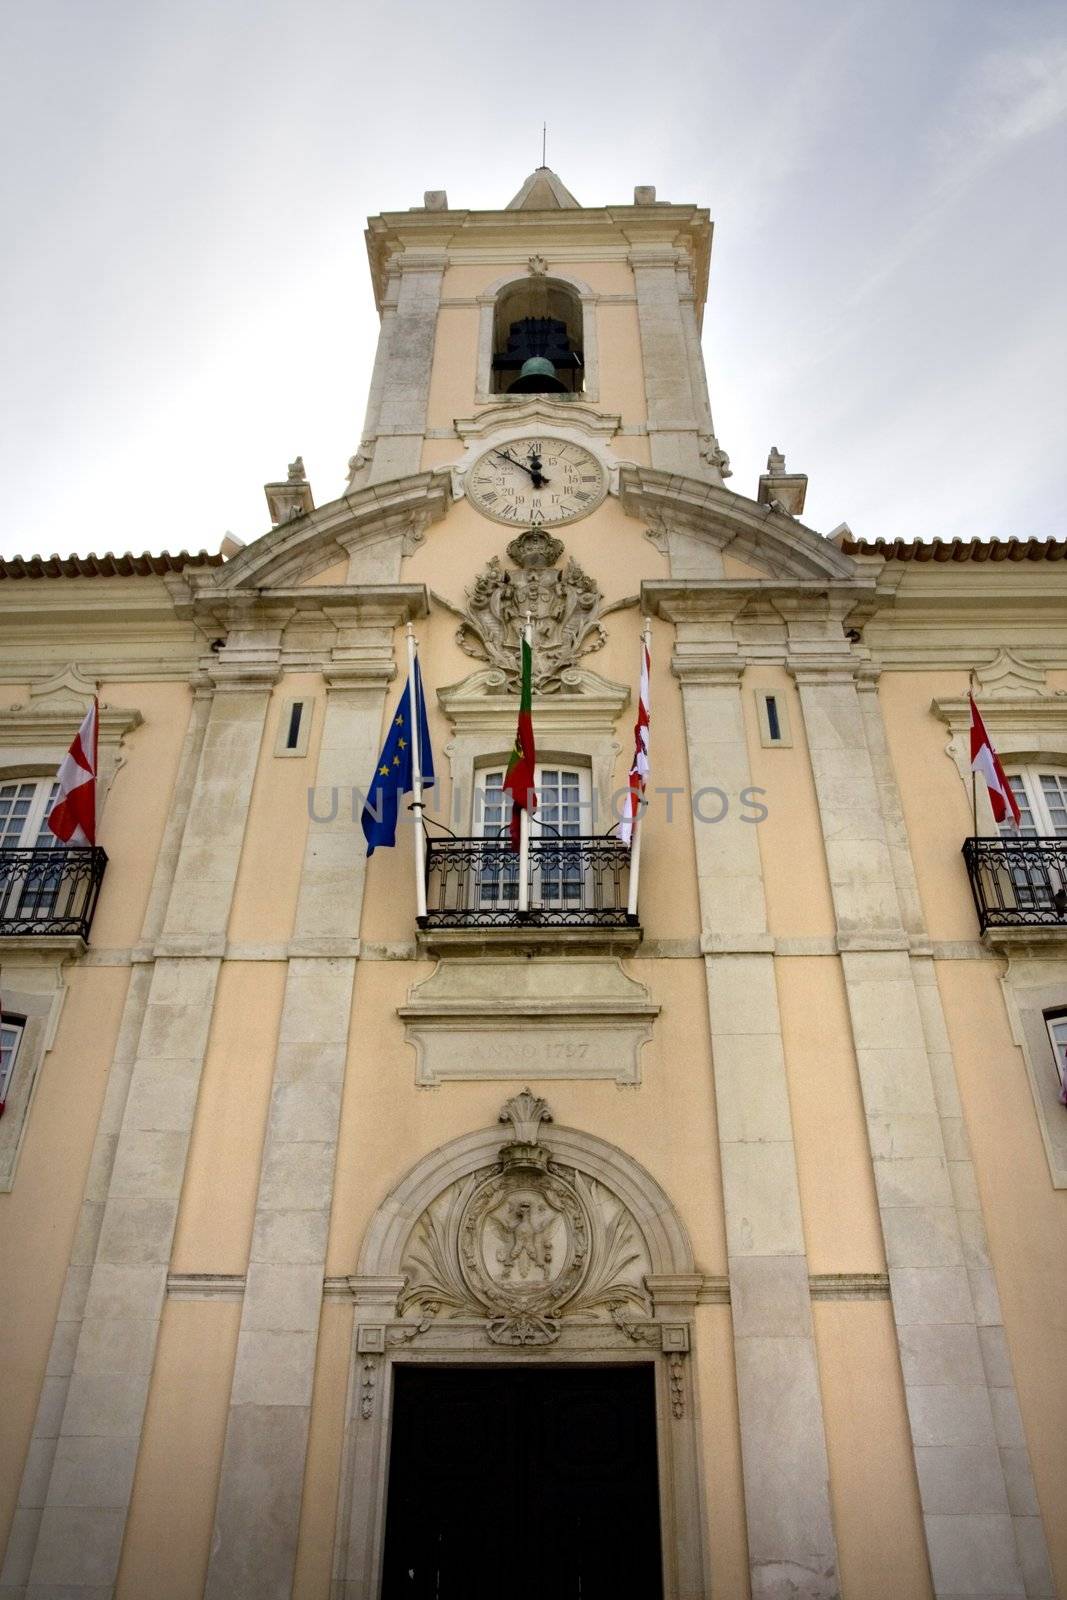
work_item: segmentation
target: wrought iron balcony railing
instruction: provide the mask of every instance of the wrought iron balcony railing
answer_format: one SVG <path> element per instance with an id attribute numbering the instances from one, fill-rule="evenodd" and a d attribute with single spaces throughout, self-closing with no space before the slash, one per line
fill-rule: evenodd
<path id="1" fill-rule="evenodd" d="M 529 856 L 529 910 L 521 915 L 518 909 L 518 857 L 507 838 L 432 838 L 427 840 L 427 914 L 424 925 L 429 928 L 556 927 L 632 927 L 637 920 L 627 917 L 630 851 L 618 839 L 607 837 L 541 837 L 531 838 Z"/>
<path id="2" fill-rule="evenodd" d="M 0 848 L 0 936 L 78 935 L 87 941 L 107 861 L 106 851 L 99 847 L 75 847 L 58 845 L 52 848 Z"/>
<path id="3" fill-rule="evenodd" d="M 1063 927 L 1067 932 L 1067 837 L 1048 836 L 972 837 L 964 841 L 963 849 L 981 929 L 1016 927 Z"/>

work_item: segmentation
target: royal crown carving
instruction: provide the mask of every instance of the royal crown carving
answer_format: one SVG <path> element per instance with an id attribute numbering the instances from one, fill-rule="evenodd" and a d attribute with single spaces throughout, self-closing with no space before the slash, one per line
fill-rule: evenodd
<path id="1" fill-rule="evenodd" d="M 563 555 L 564 545 L 542 528 L 531 528 L 511 541 L 507 549 L 518 570 L 505 569 L 499 557 L 492 557 L 466 593 L 463 609 L 452 608 L 462 620 L 455 639 L 465 653 L 503 672 L 506 691 L 518 691 L 521 632 L 529 614 L 533 628 L 533 688 L 539 694 L 556 694 L 564 688 L 564 675 L 585 655 L 603 647 L 607 638 L 600 619 L 603 597 L 597 585 L 572 557 L 561 569 L 555 565 Z"/>
<path id="2" fill-rule="evenodd" d="M 490 1341 L 503 1345 L 544 1345 L 557 1341 L 565 1318 L 577 1318 L 610 1324 L 627 1332 L 650 1319 L 651 1307 L 645 1281 L 652 1270 L 647 1247 L 635 1219 L 619 1198 L 591 1176 L 556 1163 L 541 1134 L 552 1118 L 546 1103 L 527 1089 L 507 1102 L 499 1120 L 511 1122 L 514 1139 L 502 1146 L 496 1163 L 452 1184 L 425 1209 L 411 1233 L 401 1268 L 406 1281 L 398 1306 L 401 1317 L 482 1319 Z"/>

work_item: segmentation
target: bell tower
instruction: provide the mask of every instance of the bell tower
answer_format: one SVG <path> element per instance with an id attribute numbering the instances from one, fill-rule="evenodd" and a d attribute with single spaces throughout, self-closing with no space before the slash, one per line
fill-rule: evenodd
<path id="1" fill-rule="evenodd" d="M 462 435 L 455 423 L 491 406 L 506 409 L 539 394 L 613 422 L 615 450 L 636 463 L 721 485 L 730 468 L 714 431 L 700 338 L 713 228 L 706 209 L 657 200 L 654 187 L 637 186 L 631 205 L 584 208 L 549 168 L 539 167 L 501 211 L 453 209 L 443 191 L 428 191 L 421 207 L 371 218 L 366 238 L 381 327 L 362 440 L 350 463 L 349 490 L 398 478 L 455 460 Z"/>

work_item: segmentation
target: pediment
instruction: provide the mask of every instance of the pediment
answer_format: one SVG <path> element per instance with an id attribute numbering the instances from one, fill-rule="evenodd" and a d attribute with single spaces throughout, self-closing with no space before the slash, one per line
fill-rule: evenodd
<path id="1" fill-rule="evenodd" d="M 386 584 L 399 582 L 401 558 L 418 547 L 429 525 L 444 516 L 452 499 L 449 470 L 417 474 L 353 491 L 275 527 L 239 551 L 221 567 L 188 575 L 197 594 L 227 595 L 303 586 L 331 567 L 344 561 L 350 584 Z"/>
<path id="2" fill-rule="evenodd" d="M 627 512 L 646 523 L 647 536 L 670 561 L 672 578 L 711 580 L 724 577 L 724 553 L 762 577 L 781 581 L 802 580 L 851 579 L 858 575 L 858 564 L 823 537 L 794 518 L 718 485 L 644 467 L 624 466 L 619 473 L 619 497 Z"/>

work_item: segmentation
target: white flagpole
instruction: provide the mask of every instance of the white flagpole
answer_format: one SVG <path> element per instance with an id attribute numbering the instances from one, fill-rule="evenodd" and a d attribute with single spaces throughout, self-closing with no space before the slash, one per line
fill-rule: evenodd
<path id="1" fill-rule="evenodd" d="M 412 778 L 414 825 L 414 849 L 417 913 L 418 918 L 425 919 L 427 912 L 425 860 L 425 837 L 423 815 L 421 756 L 420 742 L 421 720 L 417 697 L 416 678 L 417 644 L 412 624 L 408 622 L 406 629 L 407 650 L 409 671 L 408 684 L 412 748 Z"/>
<path id="2" fill-rule="evenodd" d="M 530 832 L 529 807 L 527 803 L 522 808 L 520 814 L 520 838 L 518 872 L 518 911 L 520 915 L 527 913 L 529 908 L 529 850 Z M 531 648 L 531 683 L 532 681 L 532 635 L 531 614 L 528 610 L 523 637 Z M 520 648 L 520 696 L 521 692 L 521 646 Z"/>
<path id="3" fill-rule="evenodd" d="M 641 853 L 643 807 L 639 803 L 631 825 L 631 845 L 629 886 L 627 912 L 628 918 L 635 919 L 637 915 L 639 881 Z M 639 696 L 641 683 L 645 676 L 646 651 L 650 659 L 651 639 L 651 629 L 650 618 L 645 617 L 641 640 L 641 672 L 639 678 Z M 648 695 L 650 711 L 650 680 Z"/>

